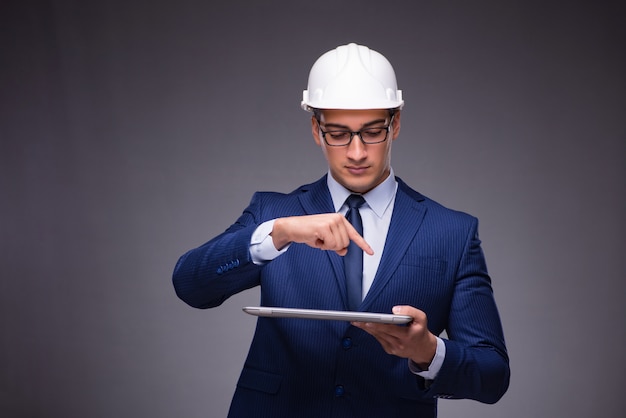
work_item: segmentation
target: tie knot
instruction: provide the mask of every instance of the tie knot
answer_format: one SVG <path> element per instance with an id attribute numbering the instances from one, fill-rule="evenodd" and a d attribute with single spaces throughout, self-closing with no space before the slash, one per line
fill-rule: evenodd
<path id="1" fill-rule="evenodd" d="M 365 199 L 360 195 L 356 194 L 352 194 L 346 199 L 346 203 L 350 209 L 352 209 L 357 208 L 357 209 L 365 203 Z"/>

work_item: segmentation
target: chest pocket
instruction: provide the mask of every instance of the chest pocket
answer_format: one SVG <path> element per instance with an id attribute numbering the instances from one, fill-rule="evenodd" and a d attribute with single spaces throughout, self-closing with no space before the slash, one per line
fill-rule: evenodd
<path id="1" fill-rule="evenodd" d="M 447 265 L 446 261 L 441 259 L 430 257 L 426 257 L 422 255 L 418 255 L 417 253 L 407 252 L 401 261 L 401 265 L 417 267 L 432 272 L 440 274 L 444 274 L 446 270 Z"/>

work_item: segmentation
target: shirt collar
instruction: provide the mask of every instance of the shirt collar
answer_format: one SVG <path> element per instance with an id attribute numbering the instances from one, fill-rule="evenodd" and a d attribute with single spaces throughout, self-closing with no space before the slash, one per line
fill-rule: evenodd
<path id="1" fill-rule="evenodd" d="M 389 176 L 379 185 L 363 195 L 367 204 L 378 217 L 382 217 L 385 211 L 395 196 L 397 188 L 397 182 L 392 168 L 391 167 Z M 352 192 L 337 182 L 329 172 L 327 176 L 327 183 L 332 198 L 335 211 L 338 212 L 344 204 L 346 199 Z"/>

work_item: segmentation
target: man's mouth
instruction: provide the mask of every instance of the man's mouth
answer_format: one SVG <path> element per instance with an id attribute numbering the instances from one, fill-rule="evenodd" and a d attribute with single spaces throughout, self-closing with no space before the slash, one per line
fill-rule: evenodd
<path id="1" fill-rule="evenodd" d="M 367 166 L 347 166 L 346 168 L 351 174 L 358 175 L 364 174 L 368 168 Z"/>

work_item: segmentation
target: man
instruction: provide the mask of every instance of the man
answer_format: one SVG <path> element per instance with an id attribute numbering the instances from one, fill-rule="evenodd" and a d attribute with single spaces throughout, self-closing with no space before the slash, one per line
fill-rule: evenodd
<path id="1" fill-rule="evenodd" d="M 328 160 L 328 175 L 289 194 L 256 193 L 239 219 L 222 234 L 183 255 L 175 267 L 173 280 L 178 297 L 196 308 L 216 307 L 233 294 L 260 284 L 261 302 L 264 306 L 387 312 L 412 316 L 413 322 L 404 326 L 397 325 L 285 318 L 259 318 L 251 347 L 232 401 L 229 417 L 436 417 L 437 398 L 468 398 L 487 403 L 497 402 L 509 387 L 509 365 L 501 326 L 477 232 L 477 220 L 466 214 L 449 210 L 416 192 L 394 175 L 391 166 L 391 146 L 399 135 L 403 102 L 391 64 L 378 52 L 350 43 L 323 54 L 312 67 L 301 106 L 313 112 L 311 122 L 313 138 Z M 361 220 L 356 229 L 344 215 L 350 210 L 350 216 L 360 214 Z M 358 280 L 352 281 L 354 266 L 352 257 L 356 257 Z M 351 194 L 350 202 L 358 199 L 357 208 L 349 208 L 345 202 Z M 445 329 L 448 339 L 438 337 Z"/>

